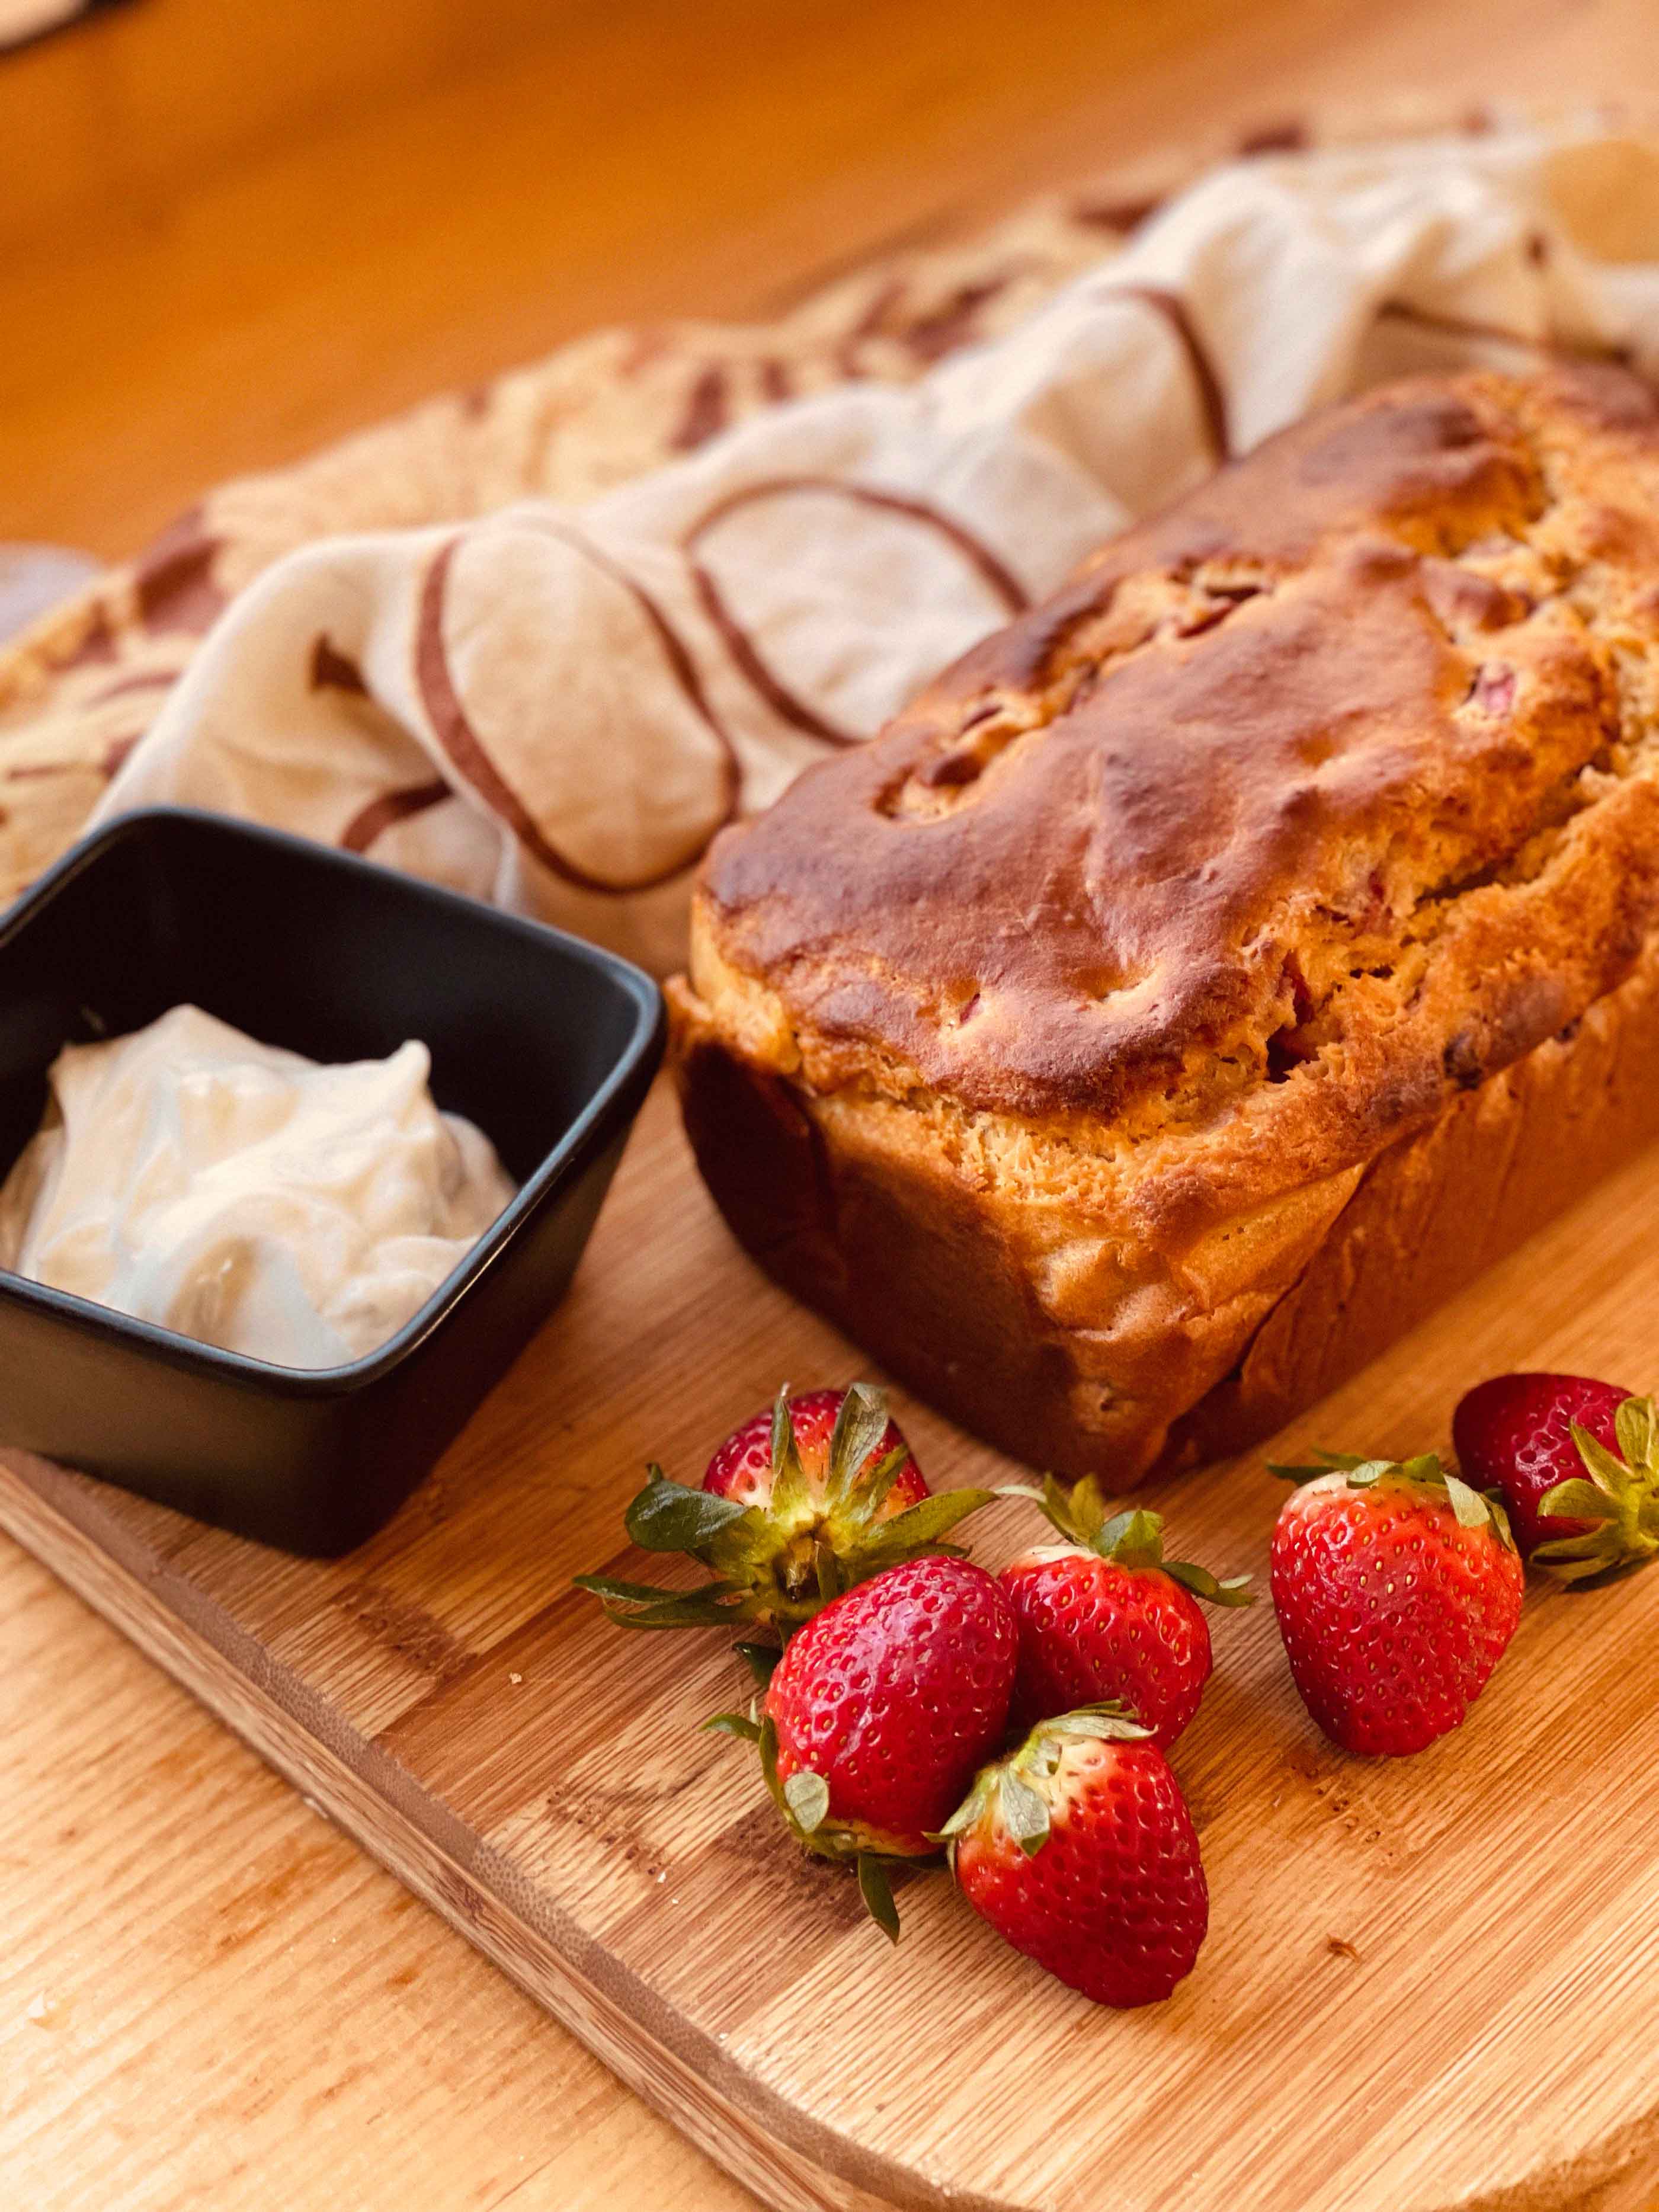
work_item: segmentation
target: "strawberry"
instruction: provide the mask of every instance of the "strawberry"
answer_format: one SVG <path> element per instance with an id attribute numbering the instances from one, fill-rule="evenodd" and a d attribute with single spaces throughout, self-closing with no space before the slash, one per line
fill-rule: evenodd
<path id="1" fill-rule="evenodd" d="M 1294 1680 L 1315 1722 L 1340 1747 L 1365 1755 L 1400 1756 L 1419 1750 L 1462 1722 L 1510 1640 L 1519 1616 L 1525 1574 L 1502 1507 L 1474 1491 L 1429 1455 L 1401 1463 L 1325 1454 L 1322 1467 L 1273 1469 L 1300 1483 L 1278 1516 L 1270 1549 L 1272 1595 Z"/>
<path id="2" fill-rule="evenodd" d="M 701 1484 L 705 1492 L 737 1498 L 743 1505 L 765 1508 L 771 1499 L 775 1479 L 775 1407 L 763 1408 L 728 1437 L 712 1456 Z M 837 1422 L 851 1393 L 833 1388 L 793 1395 L 786 1400 L 796 1449 L 811 1488 L 821 1496 L 828 1479 Z M 884 1520 L 930 1495 L 928 1486 L 897 1424 L 890 1419 L 866 1456 L 865 1468 L 899 1454 L 899 1463 L 875 1517 Z M 873 1405 L 882 1395 L 858 1383 L 852 1389 Z"/>
<path id="3" fill-rule="evenodd" d="M 1569 1582 L 1612 1578 L 1659 1556 L 1659 1426 L 1653 1401 L 1591 1378 L 1546 1373 L 1500 1375 L 1477 1386 L 1462 1397 L 1453 1417 L 1453 1444 L 1465 1480 L 1501 1492 L 1522 1554 Z"/>
<path id="4" fill-rule="evenodd" d="M 592 1575 L 575 1577 L 578 1585 L 599 1595 L 613 1620 L 642 1629 L 736 1625 L 781 1641 L 842 1591 L 908 1559 L 957 1552 L 945 1539 L 956 1524 L 994 1495 L 983 1488 L 932 1495 L 878 1390 L 858 1382 L 845 1390 L 816 1391 L 790 1398 L 786 1385 L 769 1413 L 757 1413 L 716 1451 L 699 1489 L 672 1481 L 654 1462 L 624 1516 L 628 1535 L 641 1549 L 687 1553 L 710 1569 L 714 1579 L 689 1592 Z"/>
<path id="5" fill-rule="evenodd" d="M 1212 1663 L 1210 1636 L 1199 1599 L 1228 1607 L 1252 1603 L 1243 1576 L 1224 1583 L 1193 1563 L 1164 1559 L 1161 1516 L 1143 1508 L 1108 1516 L 1099 1488 L 1091 1477 L 1079 1482 L 1068 1496 L 1050 1477 L 1041 1497 L 1042 1510 L 1067 1542 L 1030 1548 L 1012 1560 L 1000 1577 L 1019 1623 L 1019 1657 L 1013 1709 L 1019 1726 L 1103 1700 L 1121 1699 L 1166 1751 L 1196 1712 Z"/>
<path id="6" fill-rule="evenodd" d="M 836 1860 L 857 1860 L 866 1905 L 891 1936 L 897 1925 L 883 1862 L 933 1855 L 939 1831 L 980 1764 L 997 1748 L 1006 1729 L 1016 1662 L 1018 1632 L 1007 1601 L 994 1577 L 964 1559 L 933 1556 L 898 1565 L 837 1597 L 793 1635 L 775 1665 L 757 1713 L 718 1716 L 708 1725 L 757 1741 L 769 1786 L 790 1830 L 810 1852 Z"/>
<path id="7" fill-rule="evenodd" d="M 1208 1897 L 1195 1832 L 1168 1761 L 1145 1729 L 1109 1703 L 1047 1719 L 1006 1759 L 981 1771 L 965 1802 L 945 1826 L 955 1878 L 969 1904 L 1009 1943 L 1093 2002 L 1125 2008 L 1164 1999 L 1191 1969 L 1207 1931 Z"/>

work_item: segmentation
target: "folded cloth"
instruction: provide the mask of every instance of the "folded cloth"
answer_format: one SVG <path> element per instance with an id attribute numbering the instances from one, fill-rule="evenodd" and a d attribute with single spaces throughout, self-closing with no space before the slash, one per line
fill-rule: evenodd
<path id="1" fill-rule="evenodd" d="M 280 558 L 232 603 L 102 798 L 94 820 L 157 800 L 189 804 L 291 827 L 540 915 L 665 970 L 679 960 L 691 870 L 721 823 L 765 805 L 812 760 L 869 735 L 938 666 L 1055 583 L 1094 544 L 1312 407 L 1411 371 L 1487 360 L 1511 366 L 1563 350 L 1614 356 L 1659 374 L 1659 145 L 1594 120 L 1261 155 L 1214 169 L 1002 336 L 949 356 L 908 386 L 859 381 L 758 410 L 678 460 L 583 501 L 520 502 L 478 520 L 331 539 Z"/>
<path id="2" fill-rule="evenodd" d="M 284 555 L 326 538 L 463 521 L 530 498 L 575 505 L 694 450 L 770 404 L 853 382 L 910 383 L 950 351 L 1011 329 L 1195 176 L 1205 164 L 1190 152 L 1166 152 L 1131 170 L 1030 204 L 982 234 L 955 244 L 897 250 L 839 277 L 764 324 L 672 323 L 595 331 L 478 386 L 433 398 L 294 464 L 216 485 L 136 556 L 66 598 L 0 648 L 0 904 L 9 902 L 78 836 L 94 805 L 150 725 L 224 606 Z M 394 809 L 373 809 L 382 783 L 345 822 L 345 834 L 380 858 L 396 859 L 401 841 Z M 312 662 L 319 685 L 352 681 L 348 664 L 325 649 Z"/>

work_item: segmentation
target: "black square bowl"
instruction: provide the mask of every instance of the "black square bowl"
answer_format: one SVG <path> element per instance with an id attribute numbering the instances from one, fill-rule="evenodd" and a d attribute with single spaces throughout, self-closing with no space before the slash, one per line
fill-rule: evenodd
<path id="1" fill-rule="evenodd" d="M 158 809 L 127 817 L 81 843 L 0 921 L 0 1178 L 7 1173 L 41 1120 L 49 1066 L 61 1047 L 137 1030 L 179 1003 L 193 1003 L 263 1042 L 332 1062 L 387 1055 L 411 1036 L 430 1048 L 435 1100 L 483 1127 L 520 1188 L 508 1207 L 416 1316 L 380 1348 L 351 1364 L 318 1371 L 283 1368 L 210 1347 L 0 1270 L 0 1442 L 39 1451 L 228 1529 L 307 1554 L 336 1556 L 374 1532 L 408 1494 L 566 1290 L 663 1049 L 662 1001 L 653 981 L 627 963 L 574 938 L 303 840 L 201 813 Z"/>

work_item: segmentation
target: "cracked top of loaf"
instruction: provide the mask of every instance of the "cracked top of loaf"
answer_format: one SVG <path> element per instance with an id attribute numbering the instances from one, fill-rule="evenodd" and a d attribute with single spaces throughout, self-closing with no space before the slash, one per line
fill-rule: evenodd
<path id="1" fill-rule="evenodd" d="M 1101 551 L 1067 586 L 958 661 L 874 741 L 808 772 L 763 817 L 724 833 L 706 861 L 695 925 L 692 984 L 735 1040 L 825 1094 L 850 1090 L 1002 1130 L 1030 1127 L 1135 1174 L 1137 1207 L 1156 1218 L 1209 1216 L 1350 1165 L 1572 1022 L 1632 969 L 1659 915 L 1659 404 L 1637 379 L 1613 368 L 1568 367 L 1532 378 L 1480 374 L 1401 383 L 1307 420 Z"/>

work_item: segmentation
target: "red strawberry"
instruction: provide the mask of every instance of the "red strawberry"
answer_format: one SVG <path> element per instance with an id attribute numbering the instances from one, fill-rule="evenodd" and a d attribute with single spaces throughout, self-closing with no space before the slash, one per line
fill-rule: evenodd
<path id="1" fill-rule="evenodd" d="M 574 1578 L 600 1597 L 612 1620 L 641 1629 L 738 1625 L 782 1638 L 842 1591 L 906 1559 L 956 1550 L 944 1540 L 951 1528 L 994 1495 L 988 1490 L 959 1490 L 932 1496 L 878 1389 L 856 1382 L 845 1391 L 821 1390 L 791 1398 L 782 1390 L 770 1413 L 754 1415 L 717 1450 L 699 1489 L 672 1481 L 653 1463 L 626 1514 L 627 1534 L 641 1549 L 688 1553 L 708 1567 L 715 1579 L 688 1593 L 594 1574 Z"/>
<path id="2" fill-rule="evenodd" d="M 1521 1373 L 1492 1377 L 1465 1394 L 1453 1417 L 1453 1444 L 1464 1479 L 1475 1486 L 1501 1492 L 1522 1554 L 1571 1582 L 1630 1570 L 1659 1555 L 1659 1455 L 1654 1402 L 1594 1379 L 1567 1375 Z"/>
<path id="3" fill-rule="evenodd" d="M 807 1850 L 829 1858 L 857 1860 L 866 1903 L 891 1935 L 897 1929 L 881 1860 L 932 1855 L 939 1831 L 981 1763 L 997 1748 L 1006 1729 L 1016 1662 L 1017 1632 L 1007 1601 L 993 1576 L 963 1559 L 933 1557 L 902 1563 L 842 1595 L 794 1634 L 773 1671 L 757 1716 L 721 1715 L 709 1725 L 758 1741 L 769 1787 L 789 1826 Z"/>
<path id="4" fill-rule="evenodd" d="M 1208 1895 L 1194 1830 L 1181 1791 L 1161 1750 L 1118 1709 L 1099 1706 L 1046 1720 L 1006 1759 L 981 1772 L 967 1801 L 946 1825 L 955 1877 L 969 1902 L 1010 1944 L 1094 2002 L 1127 2008 L 1166 1998 L 1192 1968 L 1207 1931 Z"/>
<path id="5" fill-rule="evenodd" d="M 1301 1482 L 1278 1516 L 1271 1550 L 1272 1594 L 1293 1678 L 1309 1711 L 1324 1733 L 1344 1749 L 1367 1755 L 1404 1755 L 1421 1749 L 1462 1722 L 1512 1637 L 1519 1615 L 1525 1574 L 1503 1511 L 1426 1455 L 1401 1463 L 1326 1454 L 1324 1467 L 1274 1469 Z"/>
<path id="6" fill-rule="evenodd" d="M 1228 1607 L 1252 1603 L 1243 1577 L 1220 1583 L 1206 1569 L 1163 1558 L 1161 1516 L 1141 1509 L 1108 1516 L 1097 1485 L 1090 1478 L 1077 1483 L 1069 1496 L 1049 1477 L 1042 1496 L 1043 1510 L 1069 1542 L 1024 1552 L 1006 1568 L 1000 1579 L 1018 1620 L 1020 1644 L 1013 1711 L 1019 1726 L 1103 1700 L 1121 1700 L 1167 1750 L 1194 1716 L 1212 1668 L 1211 1641 L 1199 1598 Z"/>
<path id="7" fill-rule="evenodd" d="M 701 1485 L 705 1492 L 737 1498 L 743 1505 L 764 1508 L 771 1499 L 775 1480 L 774 1438 L 775 1407 L 763 1408 L 725 1440 L 711 1458 Z M 792 1395 L 787 1402 L 796 1447 L 809 1487 L 820 1498 L 827 1489 L 835 1431 L 850 1392 L 832 1388 Z M 890 1419 L 866 1456 L 865 1469 L 897 1453 L 901 1460 L 874 1518 L 885 1520 L 931 1494 L 898 1425 Z M 880 1395 L 860 1384 L 852 1388 L 872 1402 Z"/>

